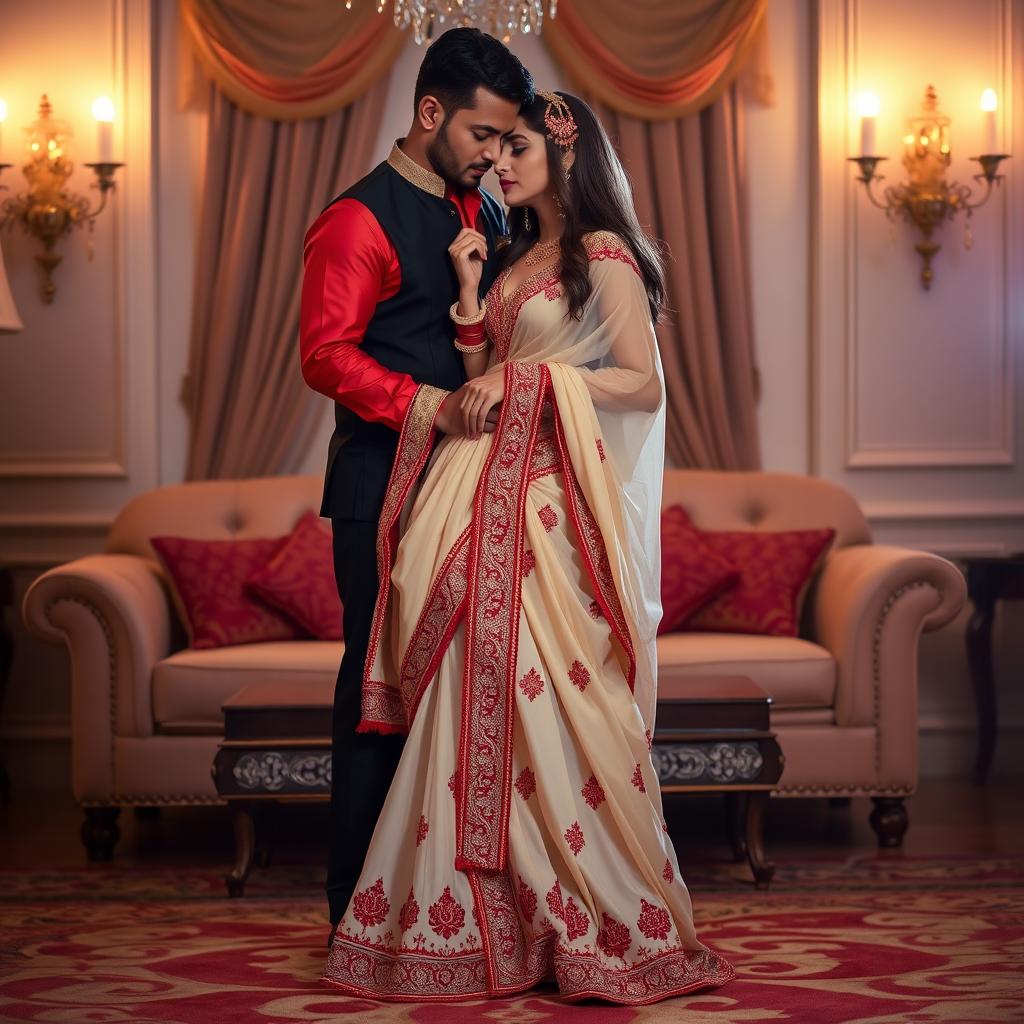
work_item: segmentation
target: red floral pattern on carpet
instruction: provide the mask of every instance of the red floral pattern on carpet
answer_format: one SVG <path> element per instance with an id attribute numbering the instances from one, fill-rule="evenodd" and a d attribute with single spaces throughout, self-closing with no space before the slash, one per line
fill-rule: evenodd
<path id="1" fill-rule="evenodd" d="M 533 1024 L 631 1024 L 635 1022 L 692 1021 L 701 1024 L 940 1024 L 983 1024 L 1024 1020 L 1019 951 L 1024 943 L 1024 863 L 1007 859 L 870 856 L 780 865 L 769 891 L 753 891 L 745 866 L 686 866 L 700 939 L 734 963 L 738 977 L 720 989 L 636 1008 L 597 1003 L 565 1004 L 550 986 L 507 998 L 454 1004 L 390 1004 L 349 997 L 320 986 L 327 934 L 321 875 L 311 868 L 255 870 L 243 899 L 227 900 L 220 871 L 183 869 L 143 870 L 104 864 L 81 870 L 0 873 L 0 1019 L 11 1021 L 222 1024 L 227 1021 L 285 1024 L 334 1021 L 364 1024 L 478 1024 L 482 1021 L 515 1021 Z M 611 956 L 622 936 L 600 921 Z"/>
<path id="2" fill-rule="evenodd" d="M 333 565 L 333 547 L 330 527 L 313 510 L 307 510 L 299 520 L 281 547 L 268 562 L 247 578 L 246 584 L 264 601 L 296 622 L 309 634 L 323 641 L 338 641 L 342 639 L 342 607 L 338 594 Z"/>

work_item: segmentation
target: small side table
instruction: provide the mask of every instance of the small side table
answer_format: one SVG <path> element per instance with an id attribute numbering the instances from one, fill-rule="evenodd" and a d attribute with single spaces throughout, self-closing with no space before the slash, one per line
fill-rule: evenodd
<path id="1" fill-rule="evenodd" d="M 232 811 L 236 856 L 234 866 L 224 878 L 229 896 L 241 897 L 256 855 L 257 812 L 269 802 L 327 802 L 331 794 L 331 741 L 334 680 L 328 682 L 252 684 L 238 691 L 224 703 L 225 734 L 212 768 L 217 793 L 227 801 Z"/>
<path id="2" fill-rule="evenodd" d="M 660 682 L 652 755 L 663 792 L 721 792 L 726 794 L 730 836 L 737 859 L 747 858 L 758 888 L 768 887 L 776 867 L 766 858 L 763 837 L 765 816 L 769 797 L 781 777 L 785 759 L 774 733 L 770 729 L 770 697 L 748 677 L 706 675 Z"/>
<path id="3" fill-rule="evenodd" d="M 976 784 L 986 783 L 994 755 L 998 724 L 992 652 L 992 629 L 998 601 L 1024 600 L 1024 552 L 994 556 L 968 556 L 958 559 L 965 568 L 968 596 L 974 606 L 966 631 L 966 650 L 978 714 L 978 744 L 973 775 Z"/>

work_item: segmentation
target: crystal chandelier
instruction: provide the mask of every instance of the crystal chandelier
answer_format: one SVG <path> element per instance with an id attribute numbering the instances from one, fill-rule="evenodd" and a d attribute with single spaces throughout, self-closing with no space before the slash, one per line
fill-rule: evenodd
<path id="1" fill-rule="evenodd" d="M 513 32 L 540 34 L 546 9 L 548 17 L 554 19 L 558 0 L 393 0 L 393 14 L 395 25 L 402 30 L 412 26 L 416 43 L 421 44 L 432 39 L 438 26 L 443 30 L 448 27 L 469 26 L 479 28 L 509 43 Z M 387 5 L 387 0 L 377 0 L 377 13 L 383 13 Z M 351 10 L 354 0 L 346 0 L 346 8 Z"/>

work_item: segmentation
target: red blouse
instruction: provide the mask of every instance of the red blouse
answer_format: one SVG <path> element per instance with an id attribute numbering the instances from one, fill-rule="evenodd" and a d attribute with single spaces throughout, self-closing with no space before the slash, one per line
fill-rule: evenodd
<path id="1" fill-rule="evenodd" d="M 356 199 L 345 198 L 327 208 L 307 231 L 304 244 L 304 266 L 300 318 L 300 352 L 303 377 L 310 387 L 341 403 L 366 421 L 383 422 L 398 431 L 419 385 L 408 373 L 391 371 L 359 348 L 377 304 L 395 295 L 401 284 L 401 270 L 395 249 L 369 209 Z M 482 199 L 478 189 L 455 193 L 448 189 L 446 196 L 458 209 L 463 226 L 477 225 Z"/>

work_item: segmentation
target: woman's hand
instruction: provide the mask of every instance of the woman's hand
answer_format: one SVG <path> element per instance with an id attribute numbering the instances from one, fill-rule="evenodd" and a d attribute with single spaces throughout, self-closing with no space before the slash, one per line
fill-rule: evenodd
<path id="1" fill-rule="evenodd" d="M 470 292 L 475 296 L 478 290 L 482 274 L 483 264 L 487 257 L 487 242 L 483 234 L 469 228 L 463 228 L 448 249 L 459 281 L 460 292 L 465 293 Z M 463 315 L 473 315 L 474 311 L 463 310 Z"/>
<path id="2" fill-rule="evenodd" d="M 489 372 L 470 380 L 460 389 L 463 393 L 459 408 L 465 427 L 466 436 L 476 438 L 484 431 L 488 413 L 503 400 L 505 392 L 505 379 L 503 365 L 498 372 Z"/>

